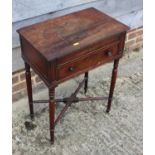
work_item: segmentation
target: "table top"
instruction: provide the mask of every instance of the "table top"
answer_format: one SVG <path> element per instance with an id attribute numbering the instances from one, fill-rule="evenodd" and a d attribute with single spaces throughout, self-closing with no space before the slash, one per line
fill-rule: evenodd
<path id="1" fill-rule="evenodd" d="M 83 10 L 66 15 L 49 20 L 45 21 L 25 27 L 18 30 L 18 33 L 26 40 L 43 56 L 49 61 L 65 56 L 71 53 L 76 52 L 93 44 L 102 40 L 104 40 L 118 34 L 125 32 L 129 29 L 128 26 L 125 25 L 103 13 L 94 8 L 90 8 Z"/>

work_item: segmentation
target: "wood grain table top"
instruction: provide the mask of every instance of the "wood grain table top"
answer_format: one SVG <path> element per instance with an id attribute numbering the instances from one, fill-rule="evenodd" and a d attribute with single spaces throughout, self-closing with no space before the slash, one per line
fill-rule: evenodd
<path id="1" fill-rule="evenodd" d="M 116 20 L 109 16 L 101 12 L 94 8 L 89 8 L 84 10 L 76 12 L 66 15 L 45 21 L 25 27 L 18 30 L 19 34 L 41 54 L 47 61 L 51 61 L 55 59 L 63 57 L 71 53 L 73 53 L 85 48 L 89 47 L 91 45 L 109 38 L 111 37 L 127 31 L 129 28 L 125 25 Z"/>

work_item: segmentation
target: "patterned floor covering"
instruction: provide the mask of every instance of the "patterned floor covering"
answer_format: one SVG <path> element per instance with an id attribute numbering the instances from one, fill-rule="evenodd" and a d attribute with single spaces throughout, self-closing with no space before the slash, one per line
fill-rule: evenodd
<path id="1" fill-rule="evenodd" d="M 64 118 L 57 125 L 55 131 L 55 143 L 52 147 L 49 142 L 49 134 L 48 105 L 40 105 L 39 108 L 35 106 L 37 109 L 35 123 L 36 127 L 30 131 L 25 128 L 24 122 L 29 119 L 28 112 L 27 108 L 21 107 L 20 112 L 13 114 L 13 154 L 16 155 L 84 155 L 142 155 L 142 142 L 143 142 L 142 138 L 143 126 L 142 113 L 143 109 L 142 104 L 142 72 L 138 72 L 126 77 L 118 78 L 114 95 L 115 97 L 112 104 L 112 108 L 110 114 L 105 114 L 106 105 L 106 101 L 88 102 L 82 102 L 74 104 L 70 107 L 66 113 Z M 107 96 L 109 88 L 109 79 L 99 82 L 94 86 L 90 87 L 87 94 L 90 96 L 103 95 Z M 63 105 L 57 105 L 57 113 L 60 111 Z M 78 96 L 83 96 L 83 89 Z"/>

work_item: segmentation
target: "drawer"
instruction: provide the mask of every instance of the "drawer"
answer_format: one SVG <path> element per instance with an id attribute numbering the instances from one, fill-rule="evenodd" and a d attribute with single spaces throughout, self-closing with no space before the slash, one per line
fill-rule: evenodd
<path id="1" fill-rule="evenodd" d="M 111 61 L 118 56 L 119 56 L 118 51 L 118 44 L 113 44 L 112 46 L 105 48 L 103 48 L 103 47 L 94 51 L 88 55 L 84 56 L 80 58 L 78 58 L 71 62 L 69 62 L 66 64 L 58 66 L 56 71 L 57 73 L 57 79 L 61 81 L 62 80 L 64 80 L 73 77 L 86 71 L 94 68 L 104 63 Z"/>
<path id="2" fill-rule="evenodd" d="M 81 45 L 80 45 L 76 47 L 77 46 L 73 47 L 78 50 L 74 52 L 72 52 L 69 54 L 63 57 L 58 59 L 57 62 L 58 65 L 63 65 L 71 61 L 75 61 L 73 60 L 76 59 L 80 57 L 83 57 L 83 55 L 87 55 L 93 52 L 93 51 L 97 51 L 101 49 L 103 49 L 109 47 L 114 45 L 112 44 L 116 44 L 120 42 L 121 38 L 121 36 L 119 35 L 117 36 L 116 36 L 109 38 L 105 40 L 102 40 L 98 42 L 93 44 L 90 46 L 85 47 L 81 49 L 80 50 Z"/>

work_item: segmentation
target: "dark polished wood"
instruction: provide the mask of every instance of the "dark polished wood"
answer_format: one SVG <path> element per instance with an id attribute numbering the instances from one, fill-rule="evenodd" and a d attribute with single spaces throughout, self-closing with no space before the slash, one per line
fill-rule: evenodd
<path id="1" fill-rule="evenodd" d="M 54 130 L 55 124 L 54 126 L 55 118 L 55 88 L 53 87 L 51 88 L 49 88 L 49 116 L 50 130 L 50 134 L 51 142 L 53 145 L 54 141 Z"/>
<path id="2" fill-rule="evenodd" d="M 107 108 L 106 112 L 109 113 L 111 106 L 111 104 L 113 97 L 114 90 L 117 76 L 118 68 L 119 59 L 115 59 L 117 60 L 114 60 L 114 64 L 112 74 L 111 82 L 109 95 Z"/>
<path id="3" fill-rule="evenodd" d="M 34 118 L 34 113 L 33 106 L 33 102 L 32 87 L 31 76 L 30 67 L 26 62 L 25 64 L 25 74 L 27 87 L 28 99 L 29 106 L 30 112 L 30 116 L 33 121 Z"/>
<path id="4" fill-rule="evenodd" d="M 99 11 L 94 8 L 89 8 L 84 10 L 83 10 L 49 20 L 22 28 L 18 30 L 20 37 L 22 53 L 22 58 L 24 59 L 26 66 L 26 75 L 30 112 L 32 118 L 34 114 L 33 109 L 33 102 L 35 103 L 38 101 L 33 101 L 32 95 L 32 91 L 30 71 L 30 67 L 37 73 L 47 86 L 49 90 L 49 110 L 50 128 L 51 142 L 54 143 L 54 127 L 61 118 L 70 105 L 79 101 L 97 100 L 101 100 L 106 98 L 104 97 L 96 97 L 78 98 L 77 93 L 84 84 L 84 91 L 86 94 L 88 87 L 88 71 L 109 62 L 114 61 L 114 68 L 113 70 L 109 98 L 107 108 L 107 112 L 109 112 L 113 95 L 116 80 L 118 61 L 123 55 L 123 51 L 126 33 L 129 28 L 125 25 L 103 13 Z M 84 80 L 80 83 L 78 87 L 72 95 L 68 97 L 61 99 L 55 99 L 55 89 L 59 84 L 80 74 L 84 74 Z M 59 102 L 64 102 L 65 106 L 64 108 L 56 120 L 55 120 L 54 116 L 55 112 L 55 104 Z M 39 103 L 47 102 L 47 100 L 40 100 Z"/>
<path id="5" fill-rule="evenodd" d="M 86 72 L 84 77 L 85 79 L 84 91 L 85 95 L 87 93 L 88 85 L 88 72 Z"/>

